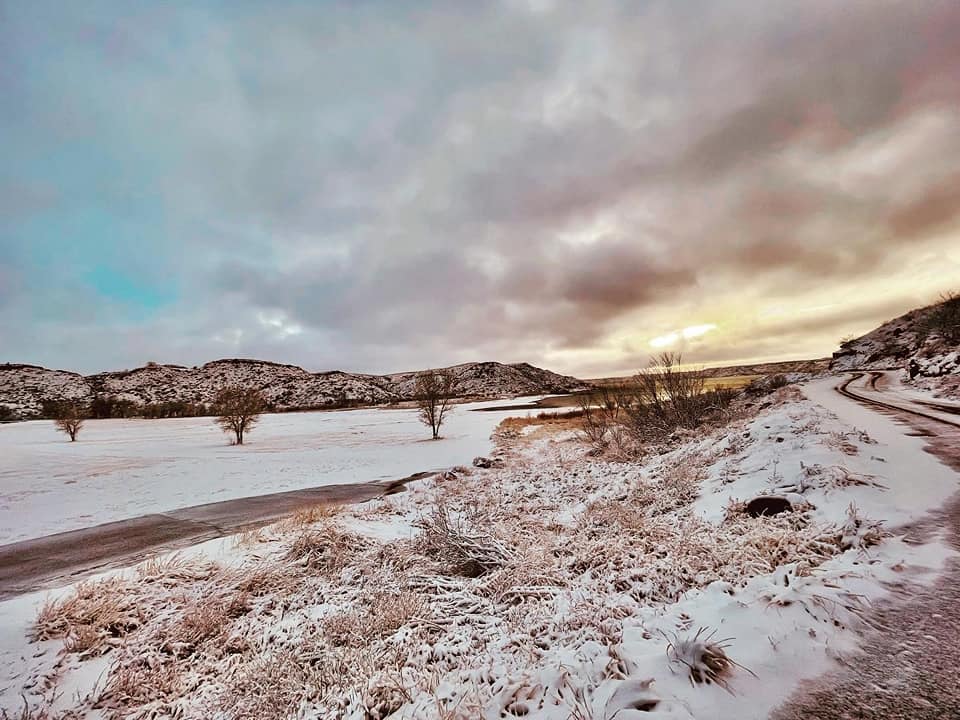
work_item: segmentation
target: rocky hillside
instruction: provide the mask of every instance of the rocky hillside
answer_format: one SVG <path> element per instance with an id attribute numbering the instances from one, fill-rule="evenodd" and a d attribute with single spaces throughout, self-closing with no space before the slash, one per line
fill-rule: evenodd
<path id="1" fill-rule="evenodd" d="M 960 296 L 949 296 L 942 302 L 912 311 L 885 323 L 875 330 L 861 337 L 842 342 L 839 352 L 834 353 L 829 369 L 836 371 L 866 369 L 905 368 L 911 378 L 936 377 L 960 373 Z"/>
<path id="2" fill-rule="evenodd" d="M 247 359 L 228 359 L 211 362 L 199 367 L 152 364 L 131 370 L 102 373 L 90 376 L 26 365 L 0 365 L 0 407 L 5 406 L 14 417 L 25 419 L 44 416 L 44 404 L 66 401 L 78 401 L 88 404 L 108 398 L 135 408 L 167 406 L 209 406 L 220 388 L 235 385 L 260 387 L 272 409 L 283 410 L 382 404 L 412 399 L 417 372 L 378 376 L 335 371 L 312 373 L 296 366 Z M 508 365 L 492 362 L 461 364 L 452 368 L 459 379 L 459 394 L 464 397 L 495 397 L 568 392 L 585 387 L 583 381 L 525 364 Z M 188 409 L 174 412 L 193 412 Z"/>

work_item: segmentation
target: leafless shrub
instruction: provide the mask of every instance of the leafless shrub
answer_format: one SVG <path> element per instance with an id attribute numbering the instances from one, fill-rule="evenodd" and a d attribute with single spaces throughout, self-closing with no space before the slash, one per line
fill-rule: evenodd
<path id="1" fill-rule="evenodd" d="M 237 445 L 243 445 L 245 434 L 255 426 L 266 406 L 263 396 L 260 391 L 254 388 L 238 387 L 227 387 L 222 389 L 217 393 L 214 404 L 214 411 L 217 415 L 216 422 L 226 434 L 233 434 L 233 443 Z"/>
<path id="2" fill-rule="evenodd" d="M 452 369 L 423 371 L 417 377 L 414 391 L 419 412 L 419 417 L 422 423 L 431 428 L 433 439 L 438 439 L 441 426 L 457 392 L 457 378 Z"/>
<path id="3" fill-rule="evenodd" d="M 706 373 L 701 370 L 683 370 L 681 362 L 681 356 L 673 353 L 664 353 L 651 361 L 650 366 L 636 375 L 632 389 L 632 397 L 621 405 L 627 417 L 627 423 L 636 437 L 643 441 L 661 441 L 680 428 L 690 430 L 696 429 L 725 410 L 737 394 L 736 390 L 724 387 L 706 391 Z"/>
<path id="4" fill-rule="evenodd" d="M 71 442 L 75 442 L 80 431 L 88 414 L 87 409 L 83 406 L 77 403 L 71 402 L 63 402 L 53 405 L 53 416 L 56 429 L 68 435 Z"/>
<path id="5" fill-rule="evenodd" d="M 415 542 L 415 548 L 427 556 L 446 564 L 453 573 L 467 577 L 478 577 L 501 566 L 512 556 L 512 552 L 504 543 L 472 526 L 462 518 L 454 517 L 443 505 L 437 504 L 430 513 L 420 518 L 417 524 L 421 531 Z"/>
<path id="6" fill-rule="evenodd" d="M 621 415 L 625 404 L 629 399 L 629 391 L 625 386 L 604 385 L 589 393 L 585 393 L 579 396 L 578 401 L 580 416 L 580 426 L 588 441 L 597 452 L 602 451 L 606 448 L 610 440 L 609 434 L 622 422 Z"/>
<path id="7" fill-rule="evenodd" d="M 940 302 L 931 309 L 926 318 L 925 325 L 927 332 L 937 333 L 948 342 L 955 344 L 960 343 L 960 292 L 953 291 L 942 294 Z"/>

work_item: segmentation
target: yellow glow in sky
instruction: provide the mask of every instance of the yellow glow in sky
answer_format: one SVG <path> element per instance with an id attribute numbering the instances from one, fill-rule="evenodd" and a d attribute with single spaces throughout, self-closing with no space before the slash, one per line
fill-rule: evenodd
<path id="1" fill-rule="evenodd" d="M 658 348 L 668 347 L 674 345 L 681 339 L 690 339 L 699 337 L 717 328 L 716 324 L 702 324 L 688 327 L 681 330 L 675 331 L 652 339 L 649 344 L 653 347 Z"/>

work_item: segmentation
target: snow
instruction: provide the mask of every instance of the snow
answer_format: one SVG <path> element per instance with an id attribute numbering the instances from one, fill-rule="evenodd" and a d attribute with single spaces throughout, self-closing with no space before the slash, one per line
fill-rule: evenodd
<path id="1" fill-rule="evenodd" d="M 888 417 L 842 397 L 834 390 L 843 378 L 828 377 L 805 384 L 801 390 L 809 400 L 792 403 L 765 414 L 751 423 L 738 440 L 762 441 L 749 455 L 720 463 L 705 484 L 706 491 L 695 506 L 703 516 L 715 522 L 723 518 L 726 505 L 732 499 L 747 500 L 760 494 L 795 494 L 814 506 L 813 512 L 824 522 L 841 523 L 851 501 L 869 518 L 880 517 L 889 525 L 898 526 L 917 518 L 918 511 L 941 506 L 957 489 L 957 474 L 926 451 L 923 438 L 905 435 L 903 426 Z M 736 482 L 726 482 L 735 472 Z"/>
<path id="2" fill-rule="evenodd" d="M 491 431 L 510 411 L 470 412 L 477 408 L 516 404 L 514 400 L 458 405 L 446 418 L 440 441 L 432 441 L 413 409 L 373 409 L 264 415 L 241 447 L 233 447 L 211 418 L 152 420 L 87 420 L 76 443 L 71 443 L 46 420 L 0 425 L 0 544 L 205 503 L 317 486 L 404 478 L 416 472 L 469 464 L 475 456 L 489 453 Z"/>
<path id="3" fill-rule="evenodd" d="M 314 659 L 346 653 L 339 674 L 359 673 L 358 686 L 345 686 L 330 702 L 302 695 L 284 707 L 304 718 L 360 720 L 388 706 L 393 720 L 488 719 L 522 716 L 536 720 L 580 718 L 762 719 L 805 680 L 830 671 L 856 650 L 866 611 L 895 584 L 931 582 L 953 552 L 939 537 L 906 540 L 898 529 L 937 508 L 956 488 L 957 475 L 924 451 L 923 439 L 904 436 L 904 427 L 836 394 L 834 378 L 806 384 L 802 397 L 788 387 L 768 409 L 640 462 L 622 463 L 587 456 L 588 447 L 569 432 L 517 434 L 500 467 L 418 481 L 405 493 L 355 507 L 312 527 L 360 534 L 369 545 L 331 574 L 310 567 L 293 592 L 260 598 L 249 613 L 235 620 L 231 632 L 256 640 L 256 647 L 223 660 L 191 657 L 180 660 L 190 690 L 143 707 L 143 716 L 210 717 L 209 703 L 234 692 L 236 677 L 263 671 L 290 652 L 312 651 Z M 104 658 L 80 662 L 75 653 L 58 654 L 59 641 L 28 644 L 23 638 L 41 598 L 37 595 L 1 603 L 0 707 L 16 708 L 20 687 L 32 701 L 43 695 L 43 678 L 56 677 L 57 709 L 81 706 L 88 691 L 95 696 L 106 686 Z M 481 530 L 501 539 L 498 551 L 509 559 L 501 569 L 477 578 L 450 575 L 409 549 L 426 516 L 440 506 L 461 520 L 478 516 Z M 424 604 L 406 624 L 373 637 L 357 650 L 325 643 L 326 623 L 338 619 L 378 620 L 370 603 L 378 594 L 402 591 Z M 295 574 L 287 558 L 292 534 L 280 524 L 266 528 L 250 547 L 222 538 L 193 549 L 237 570 L 271 567 Z M 693 683 L 687 665 L 703 641 L 721 643 L 735 664 L 719 684 Z M 732 503 L 760 494 L 785 495 L 805 511 L 776 518 L 727 517 Z M 170 611 L 150 618 L 150 628 L 131 638 L 131 651 L 111 650 L 117 664 L 166 662 L 143 638 L 170 628 Z M 669 494 L 675 473 L 693 482 L 696 498 L 676 506 Z M 212 581 L 175 588 L 185 597 L 224 590 Z M 867 540 L 863 531 L 882 522 L 890 535 Z M 750 533 L 773 540 L 757 550 L 748 543 Z M 598 506 L 629 512 L 589 518 Z M 850 532 L 851 504 L 862 521 L 859 531 Z M 133 584 L 131 593 L 161 592 Z"/>

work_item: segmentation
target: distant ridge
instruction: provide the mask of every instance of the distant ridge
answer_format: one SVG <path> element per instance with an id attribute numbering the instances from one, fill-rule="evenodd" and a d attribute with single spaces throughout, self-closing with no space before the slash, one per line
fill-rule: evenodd
<path id="1" fill-rule="evenodd" d="M 110 398 L 139 406 L 177 403 L 209 405 L 220 388 L 234 384 L 260 388 L 272 410 L 281 411 L 394 403 L 413 399 L 417 371 L 382 375 L 361 374 L 334 370 L 312 373 L 298 366 L 253 359 L 231 358 L 217 360 L 192 368 L 176 365 L 151 363 L 138 368 L 87 375 L 23 364 L 0 364 L 0 405 L 7 406 L 16 418 L 25 419 L 42 417 L 45 404 L 64 401 L 90 403 L 97 399 Z M 523 363 L 476 362 L 451 367 L 459 379 L 459 394 L 464 397 L 488 398 L 571 392 L 589 386 L 584 381 Z"/>

